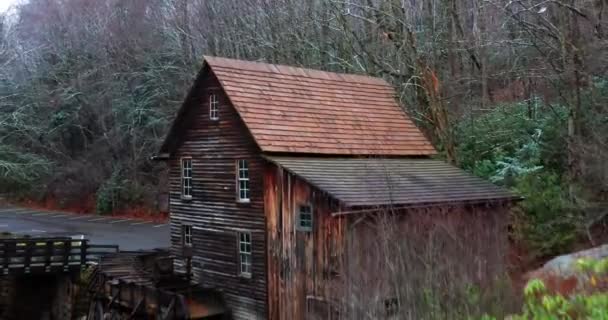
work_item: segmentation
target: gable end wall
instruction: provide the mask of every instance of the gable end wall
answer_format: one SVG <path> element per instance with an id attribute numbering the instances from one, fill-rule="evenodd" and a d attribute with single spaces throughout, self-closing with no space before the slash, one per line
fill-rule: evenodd
<path id="1" fill-rule="evenodd" d="M 266 266 L 265 221 L 263 209 L 263 188 L 262 173 L 265 162 L 259 155 L 259 149 L 237 113 L 221 89 L 218 81 L 211 72 L 203 72 L 186 106 L 185 113 L 178 124 L 179 132 L 179 144 L 169 159 L 170 174 L 171 250 L 176 257 L 183 256 L 182 235 L 182 224 L 193 225 L 192 273 L 195 280 L 205 286 L 222 290 L 235 319 L 266 319 Z M 251 280 L 238 276 L 237 232 L 241 230 L 251 232 L 253 240 L 253 270 Z M 236 199 L 236 163 L 239 158 L 249 160 L 251 203 L 238 203 Z M 191 200 L 182 200 L 181 195 L 181 157 L 192 157 L 193 192 Z M 211 90 L 217 93 L 220 104 L 219 121 L 209 120 L 208 94 Z M 186 260 L 178 258 L 175 262 L 176 271 L 186 272 Z"/>

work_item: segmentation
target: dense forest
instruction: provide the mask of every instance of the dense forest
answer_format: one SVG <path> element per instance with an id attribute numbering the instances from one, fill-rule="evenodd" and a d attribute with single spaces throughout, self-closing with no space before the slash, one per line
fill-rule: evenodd
<path id="1" fill-rule="evenodd" d="M 566 251 L 576 244 L 596 245 L 608 212 L 608 2 L 604 0 L 174 0 L 28 0 L 0 16 L 0 192 L 16 198 L 67 208 L 80 208 L 106 214 L 130 208 L 156 209 L 163 192 L 164 166 L 151 160 L 206 54 L 384 77 L 396 87 L 403 106 L 429 137 L 445 159 L 495 183 L 509 187 L 526 198 L 513 213 L 512 235 L 538 257 Z"/>

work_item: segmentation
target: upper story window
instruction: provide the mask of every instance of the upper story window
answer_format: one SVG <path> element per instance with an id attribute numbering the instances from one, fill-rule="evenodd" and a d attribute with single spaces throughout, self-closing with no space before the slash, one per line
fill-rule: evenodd
<path id="1" fill-rule="evenodd" d="M 192 158 L 181 158 L 181 174 L 182 188 L 182 192 L 181 196 L 185 199 L 192 199 Z"/>
<path id="2" fill-rule="evenodd" d="M 298 207 L 297 218 L 297 229 L 303 231 L 312 231 L 313 223 L 313 210 L 311 205 L 309 204 L 303 204 L 305 205 L 301 205 Z"/>
<path id="3" fill-rule="evenodd" d="M 190 225 L 182 225 L 182 237 L 183 237 L 182 241 L 183 245 L 187 247 L 191 247 L 192 245 L 192 226 Z"/>
<path id="4" fill-rule="evenodd" d="M 218 98 L 216 94 L 210 94 L 209 97 L 209 116 L 211 120 L 218 120 L 219 118 L 219 103 Z"/>
<path id="5" fill-rule="evenodd" d="M 246 160 L 238 160 L 237 171 L 237 199 L 242 202 L 249 202 L 250 200 L 249 174 L 248 161 Z"/>
<path id="6" fill-rule="evenodd" d="M 252 270 L 252 244 L 251 233 L 247 232 L 239 232 L 238 235 L 239 265 L 239 275 L 247 278 L 251 278 Z"/>

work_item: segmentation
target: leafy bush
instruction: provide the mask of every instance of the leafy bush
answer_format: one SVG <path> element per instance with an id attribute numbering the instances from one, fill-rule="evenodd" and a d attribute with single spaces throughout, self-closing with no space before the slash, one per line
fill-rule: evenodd
<path id="1" fill-rule="evenodd" d="M 120 179 L 119 171 L 115 170 L 110 178 L 103 183 L 98 190 L 96 194 L 96 210 L 98 214 L 106 214 L 110 213 L 117 207 L 119 200 L 118 200 L 123 183 Z"/>
<path id="2" fill-rule="evenodd" d="M 534 249 L 536 254 L 542 256 L 550 256 L 568 250 L 579 235 L 582 216 L 578 207 L 569 200 L 567 187 L 558 174 L 542 171 L 534 174 L 526 174 L 517 179 L 514 189 L 526 199 L 521 202 L 518 217 L 522 222 L 513 228 L 517 239 L 525 241 L 530 247 Z"/>
<path id="3" fill-rule="evenodd" d="M 122 171 L 116 168 L 109 179 L 105 181 L 97 191 L 96 196 L 96 210 L 98 214 L 108 214 L 118 209 L 121 209 L 130 205 L 135 205 L 140 204 L 144 196 L 145 190 L 138 184 L 122 176 Z"/>
<path id="4" fill-rule="evenodd" d="M 50 163 L 45 157 L 38 155 L 29 153 L 21 152 L 13 148 L 6 145 L 0 145 L 0 192 L 9 192 L 16 196 L 22 192 L 30 191 L 40 185 L 33 183 L 38 179 L 49 173 Z"/>
<path id="5" fill-rule="evenodd" d="M 510 279 L 506 275 L 503 277 L 499 277 L 482 287 L 478 285 L 469 284 L 462 287 L 452 287 L 448 290 L 436 290 L 425 289 L 421 290 L 423 299 L 416 307 L 420 319 L 474 319 L 485 313 L 488 313 L 499 316 L 505 316 L 517 309 L 520 302 L 511 286 Z M 410 319 L 406 317 L 402 319 Z"/>
<path id="6" fill-rule="evenodd" d="M 516 177 L 541 171 L 560 171 L 562 167 L 560 164 L 565 162 L 565 128 L 562 123 L 566 117 L 567 109 L 557 106 L 541 106 L 541 101 L 535 100 L 536 108 L 548 108 L 543 112 L 538 112 L 538 117 L 529 117 L 529 104 L 521 103 L 496 106 L 491 112 L 478 116 L 470 116 L 468 121 L 461 121 L 456 129 L 458 162 L 461 166 L 479 176 L 509 187 L 514 186 Z"/>
<path id="7" fill-rule="evenodd" d="M 583 293 L 576 294 L 568 297 L 557 294 L 550 294 L 542 280 L 536 279 L 531 280 L 524 289 L 525 303 L 522 313 L 511 317 L 510 319 L 517 320 L 542 320 L 565 319 L 608 320 L 608 284 L 608 258 L 600 260 L 579 260 L 577 263 L 580 270 L 585 276 L 588 282 L 583 284 L 581 289 Z M 481 320 L 490 320 L 495 318 L 485 315 Z"/>

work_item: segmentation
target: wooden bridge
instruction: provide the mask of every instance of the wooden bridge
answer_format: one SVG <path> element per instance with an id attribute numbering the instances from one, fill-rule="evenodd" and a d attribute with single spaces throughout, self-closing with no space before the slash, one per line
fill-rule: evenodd
<path id="1" fill-rule="evenodd" d="M 118 252 L 118 246 L 100 245 L 92 245 L 85 239 L 73 239 L 69 237 L 51 237 L 49 238 L 12 238 L 0 239 L 0 277 L 10 275 L 31 274 L 69 273 L 78 272 L 89 262 L 96 259 L 97 256 L 110 252 Z"/>
<path id="2" fill-rule="evenodd" d="M 193 284 L 188 277 L 174 274 L 172 257 L 166 252 L 119 252 L 118 246 L 104 245 L 91 245 L 87 239 L 74 239 L 67 237 L 52 237 L 50 238 L 10 238 L 0 239 L 0 280 L 5 280 L 10 278 L 23 280 L 32 279 L 41 279 L 39 275 L 54 275 L 50 279 L 58 279 L 55 275 L 62 274 L 69 278 L 78 275 L 86 265 L 95 262 L 91 272 L 87 290 L 91 298 L 88 314 L 89 319 L 104 319 L 108 316 L 114 318 L 124 316 L 131 319 L 222 319 L 226 313 L 223 298 L 219 292 Z M 0 308 L 0 318 L 2 318 L 2 308 Z M 64 288 L 57 284 L 56 288 Z"/>

